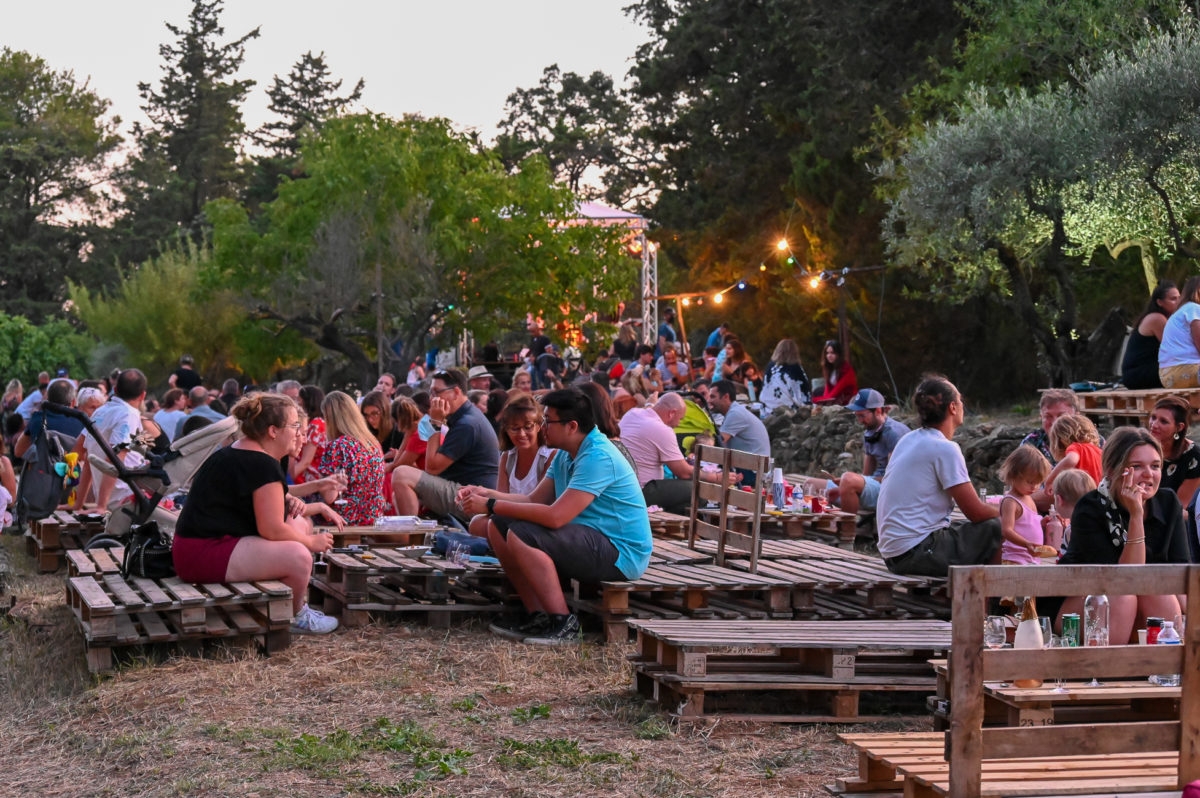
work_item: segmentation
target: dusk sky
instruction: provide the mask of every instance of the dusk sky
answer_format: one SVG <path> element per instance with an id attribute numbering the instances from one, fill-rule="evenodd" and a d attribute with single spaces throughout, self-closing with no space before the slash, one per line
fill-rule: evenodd
<path id="1" fill-rule="evenodd" d="M 260 25 L 261 37 L 248 43 L 241 76 L 258 81 L 243 110 L 249 129 L 268 119 L 266 90 L 275 74 L 285 75 L 304 51 L 324 52 L 327 64 L 346 90 L 361 76 L 366 82 L 362 107 L 395 116 L 410 113 L 447 117 L 463 128 L 475 128 L 487 139 L 492 139 L 509 93 L 536 85 L 545 67 L 556 62 L 562 70 L 587 74 L 600 69 L 622 84 L 637 46 L 648 38 L 644 30 L 621 11 L 631 0 L 515 0 L 505 3 L 477 0 L 431 2 L 347 0 L 335 4 L 313 0 L 229 0 L 222 16 L 227 42 Z M 164 22 L 186 27 L 191 0 L 62 0 L 50 3 L 4 3 L 0 46 L 29 51 L 44 58 L 54 70 L 73 70 L 79 81 L 87 79 L 98 94 L 112 101 L 112 112 L 122 117 L 126 132 L 131 122 L 142 118 L 137 82 L 157 83 L 162 73 L 158 46 L 173 39 Z"/>

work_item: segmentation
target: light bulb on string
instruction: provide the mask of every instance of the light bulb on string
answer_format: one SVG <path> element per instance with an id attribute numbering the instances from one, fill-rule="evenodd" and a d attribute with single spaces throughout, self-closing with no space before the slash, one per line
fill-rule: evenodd
<path id="1" fill-rule="evenodd" d="M 780 238 L 778 241 L 776 246 L 778 251 L 782 252 L 789 250 L 789 244 L 786 238 Z"/>
<path id="2" fill-rule="evenodd" d="M 717 304 L 721 304 L 723 301 L 723 293 L 716 293 L 713 297 L 712 301 Z"/>

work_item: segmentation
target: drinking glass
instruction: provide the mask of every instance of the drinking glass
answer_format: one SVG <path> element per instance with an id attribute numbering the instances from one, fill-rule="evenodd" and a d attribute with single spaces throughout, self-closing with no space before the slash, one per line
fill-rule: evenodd
<path id="1" fill-rule="evenodd" d="M 1006 640 L 1006 618 L 1003 616 L 987 616 L 984 628 L 984 642 L 988 649 L 993 650 L 999 649 L 1004 647 Z"/>
<path id="2" fill-rule="evenodd" d="M 1070 642 L 1060 636 L 1055 635 L 1051 635 L 1047 647 L 1052 648 L 1057 648 L 1070 647 Z M 1054 693 L 1065 693 L 1069 692 L 1065 686 L 1065 679 L 1061 676 L 1055 676 L 1055 687 L 1050 691 Z"/>
<path id="3" fill-rule="evenodd" d="M 1041 629 L 1044 647 L 1049 647 L 1049 642 L 1052 637 L 1052 630 L 1051 619 L 1046 616 L 1039 616 L 1039 624 Z"/>
<path id="4" fill-rule="evenodd" d="M 1094 624 L 1085 629 L 1085 639 L 1084 644 L 1087 646 L 1108 646 L 1108 630 L 1097 624 Z M 1094 675 L 1090 682 L 1087 683 L 1083 686 L 1090 687 L 1096 687 L 1103 686 L 1104 683 L 1100 682 Z"/>

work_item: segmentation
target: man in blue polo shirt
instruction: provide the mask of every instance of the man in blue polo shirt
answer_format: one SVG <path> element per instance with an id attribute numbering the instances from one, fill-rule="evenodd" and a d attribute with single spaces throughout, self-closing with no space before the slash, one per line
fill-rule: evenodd
<path id="1" fill-rule="evenodd" d="M 466 512 L 489 514 L 488 539 L 523 601 L 527 615 L 510 623 L 495 623 L 490 627 L 496 634 L 538 645 L 560 645 L 580 640 L 578 617 L 570 613 L 561 586 L 563 580 L 577 579 L 582 582 L 621 581 L 640 577 L 648 565 L 653 544 L 646 507 L 635 472 L 621 453 L 595 425 L 596 412 L 587 395 L 573 387 L 550 392 L 543 397 L 546 443 L 561 451 L 538 486 L 527 497 L 480 488 L 464 488 L 457 498 Z"/>

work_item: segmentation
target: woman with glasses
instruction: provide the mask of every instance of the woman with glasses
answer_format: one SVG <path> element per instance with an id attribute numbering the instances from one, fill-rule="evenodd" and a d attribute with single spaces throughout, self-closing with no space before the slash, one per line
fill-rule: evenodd
<path id="1" fill-rule="evenodd" d="M 327 395 L 322 404 L 322 412 L 326 422 L 328 441 L 318 468 L 319 473 L 328 476 L 340 471 L 346 475 L 347 487 L 342 497 L 346 503 L 339 511 L 348 524 L 357 526 L 372 525 L 381 516 L 386 514 L 386 506 L 383 494 L 384 462 L 381 447 L 369 428 L 363 415 L 352 398 L 343 392 L 335 391 Z"/>
<path id="2" fill-rule="evenodd" d="M 280 459 L 294 451 L 301 428 L 297 406 L 288 396 L 257 392 L 240 400 L 230 412 L 240 423 L 241 439 L 211 455 L 197 472 L 178 522 L 172 546 L 174 566 L 181 580 L 194 583 L 246 582 L 279 579 L 292 589 L 294 618 L 292 624 L 293 633 L 328 633 L 337 628 L 338 622 L 309 607 L 305 601 L 315 553 L 328 551 L 334 542 L 330 533 L 313 534 L 311 522 L 302 516 L 304 502 L 289 497 Z"/>
<path id="3" fill-rule="evenodd" d="M 497 489 L 501 493 L 529 495 L 545 475 L 558 451 L 545 445 L 544 418 L 541 405 L 530 394 L 520 393 L 510 398 L 499 414 L 499 441 L 501 451 Z M 479 537 L 487 537 L 487 515 L 476 515 L 470 523 L 470 532 Z"/>

